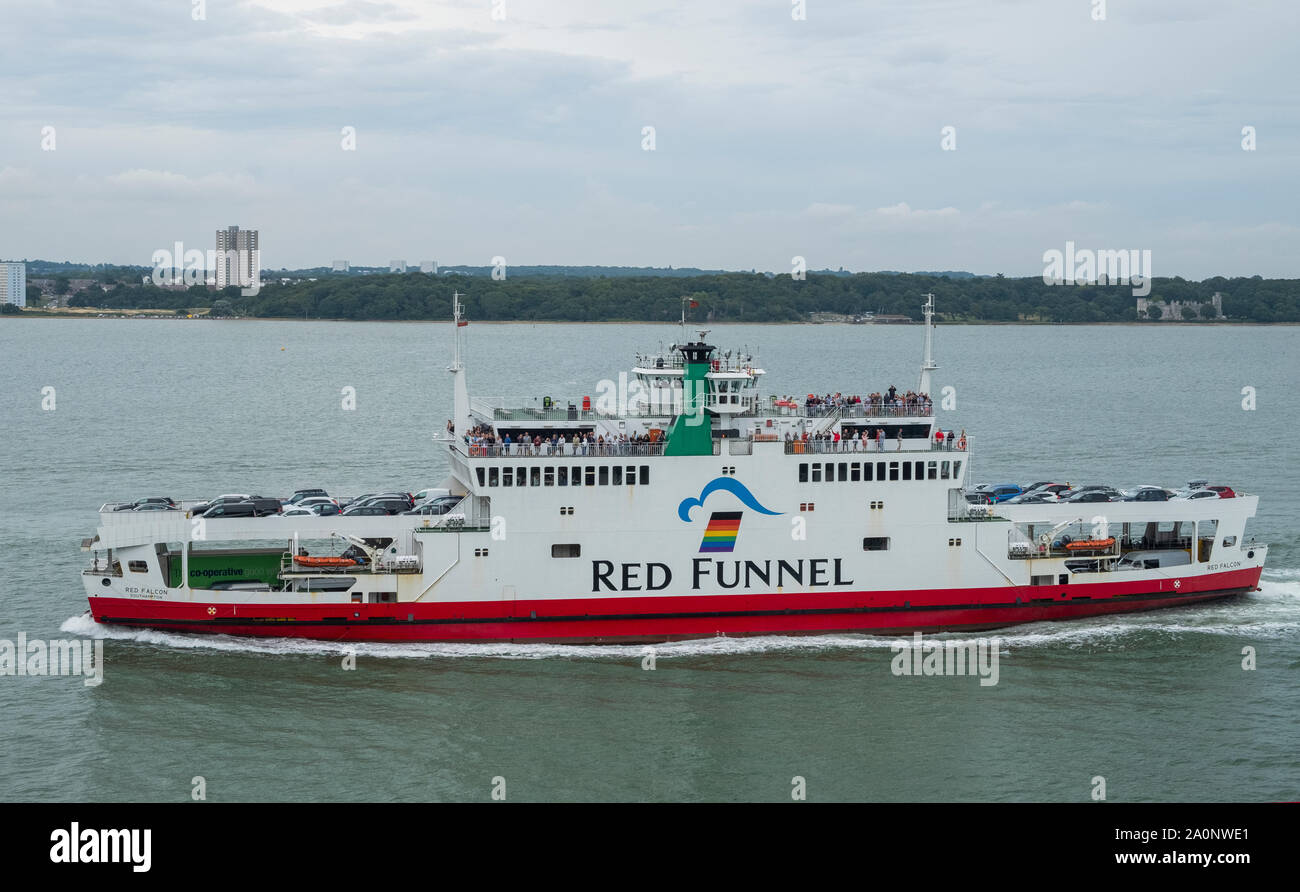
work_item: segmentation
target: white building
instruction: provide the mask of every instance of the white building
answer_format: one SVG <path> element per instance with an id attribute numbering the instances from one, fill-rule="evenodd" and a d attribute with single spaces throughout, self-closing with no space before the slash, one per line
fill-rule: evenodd
<path id="1" fill-rule="evenodd" d="M 260 281 L 260 263 L 259 234 L 257 230 L 241 230 L 233 224 L 226 229 L 216 231 L 216 284 L 219 289 L 230 285 L 249 286 Z"/>
<path id="2" fill-rule="evenodd" d="M 26 275 L 25 262 L 0 262 L 0 302 L 12 304 L 19 307 L 26 307 Z"/>
<path id="3" fill-rule="evenodd" d="M 407 264 L 405 260 L 390 260 L 389 269 L 390 273 L 405 273 L 407 270 Z"/>
<path id="4" fill-rule="evenodd" d="M 422 273 L 431 274 L 436 275 L 438 270 L 437 262 L 432 260 L 425 260 L 420 262 L 420 269 Z"/>
<path id="5" fill-rule="evenodd" d="M 348 260 L 334 260 L 332 266 L 333 272 L 348 272 L 350 269 L 350 264 Z"/>

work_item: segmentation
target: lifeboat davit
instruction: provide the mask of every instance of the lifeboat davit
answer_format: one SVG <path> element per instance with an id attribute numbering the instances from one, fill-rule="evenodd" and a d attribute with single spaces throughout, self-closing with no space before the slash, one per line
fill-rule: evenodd
<path id="1" fill-rule="evenodd" d="M 322 556 L 294 556 L 294 562 L 303 566 L 320 567 L 343 567 L 355 565 L 357 563 L 353 558 Z"/>

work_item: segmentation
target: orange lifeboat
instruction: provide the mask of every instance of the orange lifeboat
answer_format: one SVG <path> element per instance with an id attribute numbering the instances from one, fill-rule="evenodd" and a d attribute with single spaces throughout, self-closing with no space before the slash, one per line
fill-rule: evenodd
<path id="1" fill-rule="evenodd" d="M 316 567 L 343 567 L 355 565 L 356 561 L 351 558 L 324 556 L 294 556 L 294 562 L 303 566 Z"/>
<path id="2" fill-rule="evenodd" d="M 1068 550 L 1091 550 L 1108 548 L 1116 542 L 1113 536 L 1103 539 L 1074 541 L 1066 544 L 1065 547 Z"/>

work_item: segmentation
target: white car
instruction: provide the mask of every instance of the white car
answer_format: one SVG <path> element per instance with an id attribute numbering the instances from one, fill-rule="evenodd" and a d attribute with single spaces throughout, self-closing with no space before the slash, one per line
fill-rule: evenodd
<path id="1" fill-rule="evenodd" d="M 413 498 L 414 502 L 417 506 L 436 498 L 450 495 L 449 489 L 443 488 L 427 488 L 414 494 Z"/>
<path id="2" fill-rule="evenodd" d="M 293 507 L 283 511 L 279 514 L 274 516 L 285 517 L 307 517 L 316 516 L 314 512 L 305 508 Z"/>

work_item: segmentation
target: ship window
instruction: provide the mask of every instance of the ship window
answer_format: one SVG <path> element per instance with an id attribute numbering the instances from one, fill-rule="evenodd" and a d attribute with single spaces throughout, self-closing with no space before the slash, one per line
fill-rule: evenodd
<path id="1" fill-rule="evenodd" d="M 928 479 L 933 480 L 937 479 L 937 461 L 930 461 L 928 464 Z"/>
<path id="2" fill-rule="evenodd" d="M 1228 536 L 1223 538 L 1223 543 L 1222 543 L 1224 547 L 1234 547 L 1237 543 L 1237 536 Z"/>
<path id="3" fill-rule="evenodd" d="M 809 512 L 815 510 L 815 503 L 811 502 L 804 503 L 800 503 L 799 511 L 803 512 Z"/>
<path id="4" fill-rule="evenodd" d="M 882 482 L 886 480 L 886 462 L 876 462 L 876 480 Z"/>
<path id="5" fill-rule="evenodd" d="M 488 556 L 489 552 L 489 548 L 476 548 L 474 551 L 474 557 L 484 557 Z"/>
<path id="6" fill-rule="evenodd" d="M 551 486 L 555 485 L 554 474 L 554 467 L 548 466 L 544 468 L 543 486 Z"/>
<path id="7" fill-rule="evenodd" d="M 148 572 L 147 562 L 142 560 L 133 560 L 128 562 L 128 568 L 131 572 L 142 573 Z"/>
<path id="8" fill-rule="evenodd" d="M 874 465 L 870 462 L 863 462 L 863 480 L 869 482 L 873 480 L 873 471 Z"/>
<path id="9" fill-rule="evenodd" d="M 625 476 L 625 483 L 629 485 L 636 485 L 636 466 L 627 466 Z"/>
<path id="10" fill-rule="evenodd" d="M 950 479 L 950 461 L 943 461 L 941 464 L 941 479 Z"/>
<path id="11" fill-rule="evenodd" d="M 622 485 L 622 476 L 623 470 L 622 466 L 612 466 L 612 475 L 611 484 L 617 486 Z"/>
<path id="12" fill-rule="evenodd" d="M 370 603 L 396 603 L 396 592 L 370 592 Z"/>
<path id="13" fill-rule="evenodd" d="M 813 463 L 811 466 L 811 471 L 812 475 L 811 480 L 813 482 L 821 482 L 821 463 Z"/>
<path id="14" fill-rule="evenodd" d="M 485 469 L 482 467 L 477 467 L 476 470 L 477 477 L 479 486 L 481 487 L 485 486 Z"/>
<path id="15" fill-rule="evenodd" d="M 863 551 L 881 551 L 889 549 L 889 537 L 867 537 L 863 539 Z"/>
<path id="16" fill-rule="evenodd" d="M 590 486 L 595 486 L 595 466 L 585 466 L 585 485 Z"/>
<path id="17" fill-rule="evenodd" d="M 579 466 L 574 466 L 571 470 L 570 481 L 571 479 L 571 485 L 578 486 L 582 484 L 582 468 Z"/>
<path id="18" fill-rule="evenodd" d="M 640 470 L 639 481 L 640 485 L 648 485 L 649 481 L 649 473 L 650 469 L 648 465 L 641 465 Z"/>
<path id="19" fill-rule="evenodd" d="M 488 486 L 495 487 L 499 485 L 499 469 L 496 467 L 491 467 L 488 472 Z"/>
<path id="20" fill-rule="evenodd" d="M 840 482 L 844 482 L 848 480 L 848 464 L 842 461 L 838 466 L 838 479 Z"/>
<path id="21" fill-rule="evenodd" d="M 808 463 L 799 463 L 798 480 L 800 482 L 808 482 L 809 478 L 809 468 Z"/>
<path id="22" fill-rule="evenodd" d="M 527 477 L 527 469 L 524 467 L 518 467 L 516 474 L 516 485 L 521 487 L 526 485 Z"/>
<path id="23" fill-rule="evenodd" d="M 601 465 L 598 469 L 598 477 L 599 485 L 609 485 L 609 467 Z"/>
<path id="24" fill-rule="evenodd" d="M 1035 575 L 1031 576 L 1031 585 L 1036 586 L 1042 586 L 1051 585 L 1054 577 L 1050 574 L 1045 574 L 1043 575 Z"/>
<path id="25" fill-rule="evenodd" d="M 557 469 L 557 486 L 568 486 L 568 466 L 562 466 Z"/>
<path id="26" fill-rule="evenodd" d="M 850 465 L 850 482 L 859 482 L 861 478 L 861 468 L 860 464 L 855 462 Z"/>
<path id="27" fill-rule="evenodd" d="M 502 469 L 502 481 L 501 485 L 505 487 L 511 487 L 513 484 L 513 467 L 506 467 Z"/>
<path id="28" fill-rule="evenodd" d="M 902 462 L 902 480 L 912 480 L 912 463 L 908 462 Z"/>
<path id="29" fill-rule="evenodd" d="M 553 544 L 551 547 L 551 556 L 554 558 L 575 558 L 580 557 L 580 544 Z"/>
<path id="30" fill-rule="evenodd" d="M 960 474 L 962 463 L 961 461 L 953 461 L 953 478 L 956 479 L 960 477 Z"/>
<path id="31" fill-rule="evenodd" d="M 891 481 L 895 481 L 899 480 L 899 462 L 895 461 L 893 462 L 889 462 L 889 478 Z"/>
<path id="32" fill-rule="evenodd" d="M 925 463 L 921 461 L 917 461 L 915 464 L 914 479 L 919 480 L 924 480 L 925 478 L 924 468 Z"/>
<path id="33" fill-rule="evenodd" d="M 530 486 L 539 486 L 541 478 L 540 468 L 535 466 L 531 468 L 530 481 Z"/>

